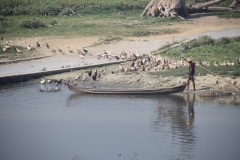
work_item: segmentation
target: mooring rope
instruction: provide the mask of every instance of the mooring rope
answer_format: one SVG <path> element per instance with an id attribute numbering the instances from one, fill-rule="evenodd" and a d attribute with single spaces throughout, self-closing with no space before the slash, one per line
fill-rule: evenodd
<path id="1" fill-rule="evenodd" d="M 204 67 L 203 66 L 200 62 L 200 65 L 199 66 L 209 72 L 218 77 L 227 83 L 233 86 L 238 89 L 239 92 L 240 90 L 240 88 L 230 82 L 226 80 L 221 76 L 215 73 Z M 186 59 L 182 57 L 180 57 L 184 59 L 182 60 L 188 61 Z"/>

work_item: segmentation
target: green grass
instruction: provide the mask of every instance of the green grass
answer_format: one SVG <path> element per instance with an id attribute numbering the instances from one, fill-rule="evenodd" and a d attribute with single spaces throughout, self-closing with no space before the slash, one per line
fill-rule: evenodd
<path id="1" fill-rule="evenodd" d="M 238 12 L 230 12 L 228 13 L 223 13 L 218 15 L 218 17 L 223 18 L 228 18 L 226 19 L 233 18 L 240 18 L 240 13 Z"/>
<path id="2" fill-rule="evenodd" d="M 202 36 L 195 40 L 185 43 L 181 44 L 179 47 L 173 48 L 163 52 L 160 52 L 163 47 L 154 52 L 155 56 L 156 55 L 160 54 L 162 56 L 172 58 L 178 58 L 181 56 L 188 57 L 192 57 L 192 58 L 195 62 L 200 61 L 207 61 L 209 60 L 212 64 L 216 62 L 218 63 L 222 63 L 223 61 L 230 60 L 236 62 L 236 60 L 240 58 L 240 49 L 239 51 L 240 45 L 240 37 L 227 38 L 213 39 L 207 36 Z M 167 47 L 171 46 L 168 43 Z"/>
<path id="3" fill-rule="evenodd" d="M 118 37 L 139 36 L 158 35 L 172 33 L 176 33 L 178 30 L 170 29 L 166 30 L 159 27 L 168 23 L 176 23 L 181 20 L 169 18 L 145 18 L 141 19 L 139 18 L 140 12 L 126 11 L 123 15 L 111 14 L 98 15 L 72 16 L 30 16 L 32 15 L 24 16 L 7 16 L 3 22 L 0 22 L 7 32 L 1 34 L 5 37 L 24 37 L 49 36 L 56 36 L 73 37 L 96 36 L 105 37 L 114 36 Z M 41 27 L 36 29 L 22 27 L 20 24 L 23 20 L 32 20 L 34 17 L 46 25 L 46 27 Z M 53 21 L 55 21 L 58 23 L 54 25 L 49 24 Z"/>

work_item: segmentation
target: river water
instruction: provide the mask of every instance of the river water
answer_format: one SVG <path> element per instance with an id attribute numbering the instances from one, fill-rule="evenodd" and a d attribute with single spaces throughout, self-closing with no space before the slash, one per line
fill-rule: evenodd
<path id="1" fill-rule="evenodd" d="M 70 92 L 67 87 L 61 86 L 60 92 L 39 92 L 40 84 L 36 82 L 27 82 L 0 86 L 0 160 L 15 160 L 19 159 L 30 160 L 90 160 L 99 159 L 104 160 L 125 159 L 129 160 L 190 159 L 204 160 L 208 159 L 227 160 L 225 159 L 238 160 L 240 156 L 240 140 L 238 137 L 240 134 L 240 110 L 239 97 L 229 97 L 226 99 L 201 99 L 197 95 L 184 93 L 175 95 L 161 96 L 145 96 L 89 95 Z"/>

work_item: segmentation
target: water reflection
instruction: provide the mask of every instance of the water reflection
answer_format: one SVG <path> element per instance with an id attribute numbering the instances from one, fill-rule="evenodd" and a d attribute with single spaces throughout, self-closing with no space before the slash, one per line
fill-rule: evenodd
<path id="1" fill-rule="evenodd" d="M 194 118 L 194 113 L 195 115 L 194 109 L 195 95 L 196 94 L 191 94 L 191 95 L 188 93 L 187 92 L 186 101 L 188 107 L 189 121 L 189 125 L 188 123 L 189 126 L 193 124 Z"/>
<path id="2" fill-rule="evenodd" d="M 156 117 L 152 120 L 151 125 L 152 129 L 155 134 L 153 135 L 158 138 L 157 142 L 160 139 L 168 139 L 171 144 L 172 148 L 174 148 L 180 145 L 180 149 L 181 153 L 191 153 L 191 151 L 195 148 L 196 140 L 196 136 L 194 122 L 194 107 L 195 95 L 185 94 L 187 95 L 181 96 L 175 96 L 160 98 L 158 102 L 158 106 L 155 111 Z"/>
<path id="3" fill-rule="evenodd" d="M 91 99 L 95 101 L 97 100 L 102 101 L 107 100 L 105 101 L 110 101 L 110 99 L 112 99 L 117 100 L 114 102 L 118 102 L 122 103 L 122 106 L 126 101 L 128 104 L 132 103 L 136 103 L 136 107 L 138 103 L 140 103 L 141 100 L 150 100 L 152 102 L 157 101 L 159 100 L 159 96 L 155 95 L 149 95 L 151 96 L 145 95 L 122 95 L 112 94 L 114 95 L 106 94 L 89 94 L 79 92 L 73 93 L 67 97 L 67 102 L 66 106 L 69 107 L 73 105 L 74 104 L 70 104 L 75 100 L 78 101 L 80 100 L 85 101 L 87 99 Z M 131 100 L 131 102 L 129 101 L 127 100 Z"/>
<path id="4" fill-rule="evenodd" d="M 236 106 L 240 106 L 240 95 L 238 94 L 236 95 L 225 96 L 215 97 L 200 97 L 202 101 L 207 102 L 211 102 L 209 103 L 215 102 L 223 106 L 230 104 Z"/>

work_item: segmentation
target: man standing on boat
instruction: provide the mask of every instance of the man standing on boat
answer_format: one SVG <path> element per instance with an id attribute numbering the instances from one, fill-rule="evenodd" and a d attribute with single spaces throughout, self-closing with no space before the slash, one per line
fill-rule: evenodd
<path id="1" fill-rule="evenodd" d="M 183 59 L 189 63 L 189 68 L 187 81 L 186 88 L 185 90 L 189 90 L 189 86 L 191 80 L 192 81 L 193 87 L 193 91 L 195 91 L 195 83 L 194 79 L 195 69 L 195 63 L 190 59 L 192 58 L 187 58 L 187 60 L 185 59 Z"/>

